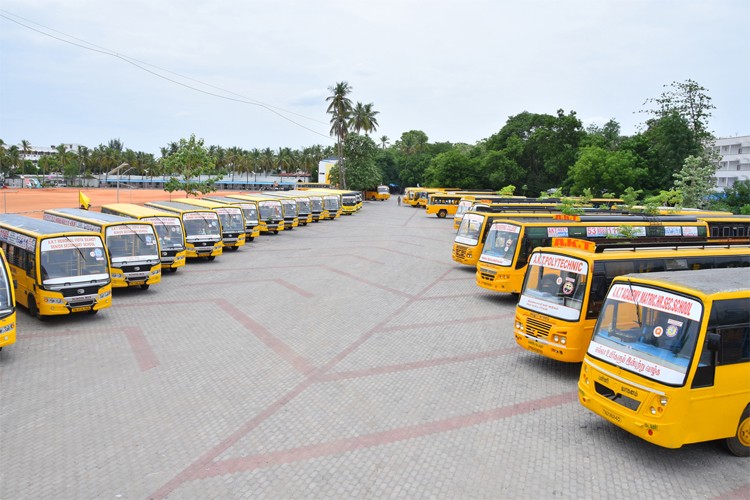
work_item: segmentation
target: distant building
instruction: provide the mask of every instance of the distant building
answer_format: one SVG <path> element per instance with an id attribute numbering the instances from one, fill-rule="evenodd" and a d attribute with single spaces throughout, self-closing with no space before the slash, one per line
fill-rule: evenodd
<path id="1" fill-rule="evenodd" d="M 318 171 L 318 180 L 317 182 L 326 184 L 331 183 L 330 176 L 330 171 L 332 167 L 338 163 L 338 159 L 329 157 L 323 159 L 319 162 Z"/>
<path id="2" fill-rule="evenodd" d="M 56 146 L 45 147 L 41 146 L 31 146 L 28 153 L 24 154 L 20 143 L 17 146 L 19 149 L 21 159 L 32 162 L 36 167 L 41 157 L 46 156 L 54 156 L 59 154 Z M 77 153 L 79 145 L 77 144 L 64 144 L 66 152 L 71 151 Z"/>
<path id="3" fill-rule="evenodd" d="M 715 175 L 716 179 L 716 191 L 723 191 L 738 181 L 745 181 L 750 180 L 750 135 L 716 139 L 714 146 L 715 151 L 719 154 L 721 158 L 718 164 L 718 168 Z"/>

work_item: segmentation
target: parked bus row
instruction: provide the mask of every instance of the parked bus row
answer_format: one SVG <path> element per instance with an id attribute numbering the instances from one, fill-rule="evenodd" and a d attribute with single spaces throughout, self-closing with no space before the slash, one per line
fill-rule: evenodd
<path id="1" fill-rule="evenodd" d="M 457 263 L 476 266 L 476 284 L 490 290 L 518 294 L 514 326 L 514 340 L 528 352 L 563 362 L 583 362 L 578 385 L 580 402 L 590 410 L 622 428 L 657 445 L 673 448 L 692 443 L 723 438 L 732 454 L 750 456 L 750 217 L 693 211 L 688 215 L 666 215 L 655 217 L 627 214 L 564 216 L 560 214 L 514 213 L 510 207 L 499 212 L 486 207 L 467 213 L 455 237 L 452 255 Z"/>
<path id="2" fill-rule="evenodd" d="M 119 203 L 101 206 L 101 212 L 74 208 L 44 209 L 42 219 L 13 214 L 0 214 L 0 348 L 14 343 L 16 338 L 16 302 L 26 308 L 32 316 L 42 319 L 49 316 L 82 313 L 96 314 L 99 310 L 112 306 L 112 288 L 135 287 L 146 289 L 160 282 L 162 271 L 175 272 L 189 259 L 198 258 L 213 260 L 227 248 L 235 251 L 262 233 L 275 233 L 322 220 L 339 218 L 342 213 L 355 213 L 361 206 L 361 199 L 353 192 L 328 189 L 310 189 L 275 193 L 255 193 L 149 202 L 142 205 Z"/>

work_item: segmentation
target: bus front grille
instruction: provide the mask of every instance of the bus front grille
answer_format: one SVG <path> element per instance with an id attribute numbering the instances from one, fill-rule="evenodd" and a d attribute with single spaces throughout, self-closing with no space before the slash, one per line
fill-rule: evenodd
<path id="1" fill-rule="evenodd" d="M 455 249 L 454 254 L 457 259 L 464 259 L 466 256 L 466 248 L 458 246 Z"/>
<path id="2" fill-rule="evenodd" d="M 495 275 L 497 274 L 496 271 L 484 268 L 480 268 L 479 270 L 480 272 L 481 280 L 490 282 L 494 281 Z"/>
<path id="3" fill-rule="evenodd" d="M 65 298 L 81 296 L 95 295 L 98 294 L 99 289 L 101 285 L 95 285 L 91 286 L 75 287 L 61 289 L 60 291 Z"/>
<path id="4" fill-rule="evenodd" d="M 532 336 L 536 338 L 542 338 L 546 339 L 548 337 L 551 325 L 541 321 L 530 318 L 528 318 L 526 324 L 526 334 Z"/>
<path id="5" fill-rule="evenodd" d="M 640 405 L 639 401 L 626 395 L 619 393 L 617 393 L 608 387 L 595 381 L 595 389 L 597 393 L 606 398 L 611 400 L 616 403 L 635 412 L 637 411 Z"/>

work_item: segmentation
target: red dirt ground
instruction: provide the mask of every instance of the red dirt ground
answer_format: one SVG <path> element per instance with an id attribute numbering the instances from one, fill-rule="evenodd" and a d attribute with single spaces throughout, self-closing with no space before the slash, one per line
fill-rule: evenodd
<path id="1" fill-rule="evenodd" d="M 118 189 L 106 188 L 52 188 L 30 189 L 9 189 L 0 189 L 1 201 L 2 205 L 0 209 L 3 213 L 16 213 L 38 218 L 42 218 L 42 211 L 51 208 L 79 208 L 79 191 L 89 198 L 91 204 L 90 209 L 97 211 L 102 205 L 119 202 L 124 203 L 144 204 L 144 202 L 170 199 L 170 193 L 162 190 L 148 189 L 120 189 L 118 194 Z M 180 190 L 171 194 L 171 199 L 184 198 L 186 194 Z M 224 195 L 238 193 L 240 191 L 221 191 L 213 194 Z"/>

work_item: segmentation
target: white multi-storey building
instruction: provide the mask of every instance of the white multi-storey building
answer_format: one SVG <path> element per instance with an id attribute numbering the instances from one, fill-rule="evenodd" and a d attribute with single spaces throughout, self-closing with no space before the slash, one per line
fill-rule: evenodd
<path id="1" fill-rule="evenodd" d="M 750 135 L 715 139 L 714 148 L 721 158 L 719 162 L 719 167 L 716 172 L 716 191 L 723 191 L 738 181 L 745 181 L 750 180 Z"/>

